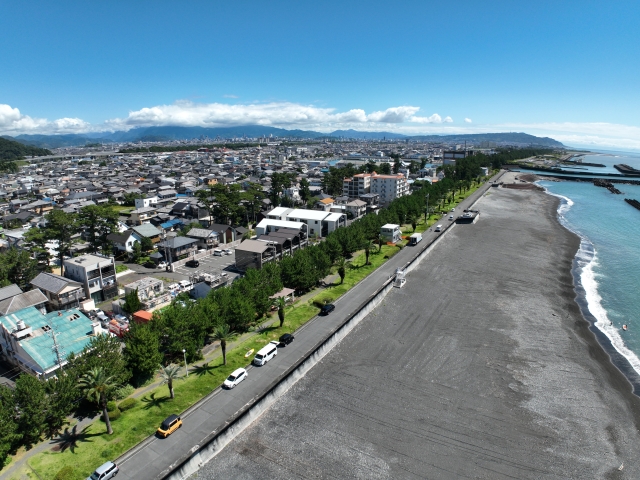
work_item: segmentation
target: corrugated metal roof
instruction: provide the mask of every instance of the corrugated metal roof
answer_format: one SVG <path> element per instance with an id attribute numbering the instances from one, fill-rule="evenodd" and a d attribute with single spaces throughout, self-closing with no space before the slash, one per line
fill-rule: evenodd
<path id="1" fill-rule="evenodd" d="M 52 312 L 44 315 L 34 307 L 29 307 L 1 317 L 0 321 L 10 333 L 15 329 L 18 320 L 24 321 L 27 326 L 32 328 L 33 333 L 19 342 L 24 351 L 45 371 L 55 367 L 58 361 L 57 356 L 53 348 L 54 344 L 51 336 L 46 334 L 42 327 L 51 327 L 57 334 L 57 343 L 67 356 L 72 353 L 79 354 L 89 342 L 92 337 L 92 322 L 77 309 L 71 309 L 64 312 Z"/>

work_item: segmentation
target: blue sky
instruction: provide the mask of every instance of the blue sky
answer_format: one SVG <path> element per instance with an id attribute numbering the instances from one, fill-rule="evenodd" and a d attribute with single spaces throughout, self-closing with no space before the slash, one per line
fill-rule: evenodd
<path id="1" fill-rule="evenodd" d="M 568 144 L 640 149 L 640 65 L 638 61 L 640 1 L 432 1 L 406 2 L 348 1 L 301 2 L 206 1 L 12 2 L 4 0 L 0 17 L 0 48 L 3 68 L 0 77 L 0 133 L 66 133 L 124 129 L 147 125 L 187 125 L 220 126 L 255 123 L 323 131 L 345 128 L 420 133 L 518 131 L 552 136 Z"/>

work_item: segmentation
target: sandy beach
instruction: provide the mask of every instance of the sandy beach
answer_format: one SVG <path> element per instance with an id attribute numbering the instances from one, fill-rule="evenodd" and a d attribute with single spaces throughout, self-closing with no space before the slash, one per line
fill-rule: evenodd
<path id="1" fill-rule="evenodd" d="M 537 190 L 517 190 L 494 188 L 476 205 L 482 212 L 478 224 L 456 226 L 408 278 L 405 288 L 392 290 L 383 303 L 257 421 L 208 464 L 193 478 L 360 478 L 375 479 L 420 478 L 612 478 L 640 478 L 640 399 L 632 394 L 631 386 L 598 344 L 576 304 L 571 268 L 580 240 L 556 221 L 557 199 Z"/>

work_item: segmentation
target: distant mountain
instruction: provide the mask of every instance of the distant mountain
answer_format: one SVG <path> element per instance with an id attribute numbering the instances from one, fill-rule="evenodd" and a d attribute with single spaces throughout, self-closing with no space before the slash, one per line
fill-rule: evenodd
<path id="1" fill-rule="evenodd" d="M 464 143 L 465 141 L 474 143 L 485 142 L 491 142 L 499 144 L 519 144 L 528 145 L 530 144 L 551 147 L 565 147 L 562 143 L 548 137 L 539 137 L 524 133 L 507 132 L 505 133 L 469 134 L 447 135 L 439 135 L 417 136 L 407 137 L 414 140 L 430 142 Z"/>
<path id="2" fill-rule="evenodd" d="M 45 148 L 58 148 L 72 146 L 81 146 L 90 143 L 100 143 L 104 141 L 99 138 L 94 138 L 86 135 L 80 134 L 52 135 L 41 135 L 35 134 L 31 135 L 23 134 L 13 138 L 13 140 L 18 141 L 22 144 Z"/>
<path id="3" fill-rule="evenodd" d="M 338 130 L 327 134 L 314 131 L 298 130 L 289 130 L 268 126 L 250 125 L 248 126 L 209 128 L 199 127 L 141 127 L 126 131 L 60 135 L 20 135 L 12 139 L 27 145 L 49 148 L 57 148 L 71 146 L 81 146 L 90 143 L 129 142 L 145 141 L 150 142 L 166 142 L 180 140 L 203 139 L 207 138 L 212 140 L 237 138 L 280 137 L 316 139 L 325 138 L 339 138 L 381 140 L 385 138 L 393 140 L 404 139 L 432 142 L 493 142 L 499 144 L 532 144 L 551 147 L 564 147 L 562 143 L 547 137 L 538 137 L 524 133 L 499 133 L 443 135 L 410 136 L 389 132 L 371 132 L 352 130 Z"/>
<path id="4" fill-rule="evenodd" d="M 347 130 L 337 130 L 327 135 L 333 137 L 338 137 L 356 139 L 375 139 L 380 140 L 385 138 L 388 139 L 403 139 L 410 138 L 405 135 L 389 132 L 363 132 L 351 129 Z"/>
<path id="5" fill-rule="evenodd" d="M 48 150 L 27 145 L 24 144 L 5 137 L 0 137 L 0 160 L 9 161 L 19 160 L 26 157 L 35 156 L 51 155 L 51 152 Z"/>

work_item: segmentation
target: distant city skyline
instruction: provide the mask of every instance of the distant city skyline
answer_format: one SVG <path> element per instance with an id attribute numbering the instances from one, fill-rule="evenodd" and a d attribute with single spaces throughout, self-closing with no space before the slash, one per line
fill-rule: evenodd
<path id="1" fill-rule="evenodd" d="M 640 34 L 635 24 L 640 15 L 640 4 L 626 0 L 614 3 L 541 1 L 531 5 L 506 0 L 493 2 L 405 2 L 391 5 L 385 2 L 324 2 L 314 4 L 287 1 L 234 3 L 116 2 L 94 4 L 72 1 L 55 2 L 34 1 L 5 5 L 0 20 L 0 48 L 3 53 L 3 74 L 0 78 L 0 135 L 76 133 L 125 130 L 141 126 L 218 126 L 260 125 L 327 132 L 342 129 L 392 132 L 413 135 L 520 131 L 539 136 L 549 136 L 571 146 L 640 150 L 640 97 L 637 92 L 640 65 L 634 61 Z"/>

